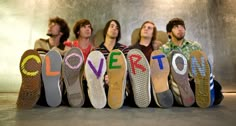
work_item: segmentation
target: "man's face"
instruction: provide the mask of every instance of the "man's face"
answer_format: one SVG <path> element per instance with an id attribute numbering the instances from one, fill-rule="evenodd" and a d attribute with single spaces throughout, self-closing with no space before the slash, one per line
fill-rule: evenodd
<path id="1" fill-rule="evenodd" d="M 79 31 L 76 33 L 79 34 L 79 37 L 88 38 L 90 38 L 92 33 L 91 25 L 90 24 L 86 24 L 88 25 L 81 26 Z"/>
<path id="2" fill-rule="evenodd" d="M 60 26 L 56 23 L 52 22 L 48 25 L 48 30 L 47 35 L 52 37 L 57 36 L 61 34 L 60 30 Z"/>
<path id="3" fill-rule="evenodd" d="M 172 32 L 170 33 L 171 37 L 171 38 L 175 38 L 177 40 L 182 40 L 184 38 L 185 34 L 185 28 L 181 25 L 176 25 L 172 28 Z"/>
<path id="4" fill-rule="evenodd" d="M 146 25 L 145 23 L 141 29 L 141 39 L 142 37 L 145 38 L 152 38 L 153 36 L 154 29 L 154 25 L 151 23 L 146 23 Z"/>
<path id="5" fill-rule="evenodd" d="M 118 25 L 113 21 L 112 21 L 109 26 L 107 33 L 107 37 L 108 36 L 111 38 L 116 39 L 118 37 L 119 29 Z"/>

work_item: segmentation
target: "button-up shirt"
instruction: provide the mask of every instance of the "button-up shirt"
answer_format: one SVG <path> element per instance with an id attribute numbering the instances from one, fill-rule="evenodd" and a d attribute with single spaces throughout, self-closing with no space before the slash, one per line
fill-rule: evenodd
<path id="1" fill-rule="evenodd" d="M 160 47 L 160 50 L 168 56 L 170 55 L 171 51 L 176 50 L 176 51 L 180 51 L 189 61 L 190 57 L 190 53 L 195 50 L 202 50 L 201 45 L 197 42 L 188 41 L 184 39 L 182 45 L 180 46 L 174 45 L 174 44 L 172 41 L 168 41 L 167 43 Z"/>

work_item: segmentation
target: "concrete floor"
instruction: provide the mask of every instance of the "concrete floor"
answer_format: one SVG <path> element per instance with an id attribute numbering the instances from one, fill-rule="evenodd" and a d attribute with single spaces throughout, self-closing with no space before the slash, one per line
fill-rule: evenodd
<path id="1" fill-rule="evenodd" d="M 108 125 L 111 126 L 146 126 L 150 125 L 163 126 L 236 126 L 236 93 L 225 93 L 225 98 L 223 102 L 220 106 L 215 107 L 206 109 L 202 109 L 197 107 L 183 108 L 185 107 L 173 107 L 168 109 L 154 108 L 145 108 L 145 109 L 126 107 L 128 106 L 123 107 L 122 109 L 114 110 L 107 108 L 99 110 L 92 108 L 72 108 L 65 106 L 61 106 L 57 108 L 41 107 L 37 107 L 33 109 L 27 110 L 17 110 L 15 107 L 15 102 L 17 97 L 17 93 L 0 93 L 0 126 L 44 126 L 48 125 L 53 126 L 70 126 L 74 125 L 81 126 L 91 126 L 89 125 L 104 126 Z"/>

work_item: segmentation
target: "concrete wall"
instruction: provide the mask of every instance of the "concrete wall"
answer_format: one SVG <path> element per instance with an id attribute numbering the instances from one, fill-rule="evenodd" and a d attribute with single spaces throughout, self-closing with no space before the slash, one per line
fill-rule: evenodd
<path id="1" fill-rule="evenodd" d="M 32 48 L 36 39 L 41 38 L 47 38 L 46 34 L 47 28 L 47 23 L 49 17 L 59 16 L 67 20 L 71 28 L 73 27 L 75 21 L 82 18 L 86 18 L 90 20 L 94 28 L 94 36 L 97 31 L 102 29 L 107 21 L 113 18 L 118 20 L 120 22 L 122 31 L 122 38 L 120 42 L 127 45 L 131 45 L 131 35 L 134 29 L 140 27 L 143 22 L 147 20 L 153 21 L 157 26 L 158 30 L 165 31 L 166 24 L 171 18 L 178 17 L 185 19 L 187 33 L 186 38 L 191 40 L 198 41 L 202 44 L 204 50 L 207 54 L 213 66 L 214 74 L 216 75 L 216 79 L 221 82 L 225 91 L 236 91 L 236 50 L 234 49 L 236 46 L 235 39 L 236 41 L 236 8 L 234 8 L 236 1 L 232 0 L 144 0 L 146 1 L 140 0 L 1 0 L 0 3 L 0 57 L 0 92 L 18 92 L 21 82 L 21 78 L 19 70 L 19 65 L 20 57 L 26 49 Z M 72 33 L 70 39 L 74 39 L 74 35 Z"/>

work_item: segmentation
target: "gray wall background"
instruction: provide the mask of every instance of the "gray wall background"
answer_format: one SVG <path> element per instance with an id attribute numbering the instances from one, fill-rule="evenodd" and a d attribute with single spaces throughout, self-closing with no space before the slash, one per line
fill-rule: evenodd
<path id="1" fill-rule="evenodd" d="M 112 18 L 116 19 L 120 22 L 122 31 L 122 38 L 120 42 L 127 45 L 131 45 L 131 35 L 134 29 L 140 27 L 143 22 L 147 20 L 153 21 L 156 25 L 158 30 L 165 31 L 165 26 L 169 20 L 175 17 L 179 17 L 185 19 L 187 33 L 186 35 L 186 39 L 197 41 L 202 44 L 204 50 L 207 54 L 213 66 L 213 70 L 217 80 L 219 80 L 222 85 L 225 92 L 229 92 L 236 91 L 236 50 L 234 49 L 236 46 L 235 39 L 236 41 L 236 8 L 234 8 L 236 1 L 234 0 L 144 0 L 146 1 L 140 0 L 0 0 L 0 44 L 1 48 L 0 53 L 0 92 L 18 92 L 21 82 L 21 76 L 19 70 L 19 65 L 20 57 L 26 49 L 32 48 L 36 39 L 41 38 L 47 38 L 46 33 L 48 20 L 50 17 L 59 16 L 66 19 L 72 29 L 74 22 L 82 18 L 86 18 L 90 20 L 94 28 L 94 34 L 105 26 L 105 23 Z M 71 33 L 70 39 L 74 39 L 74 35 Z"/>

